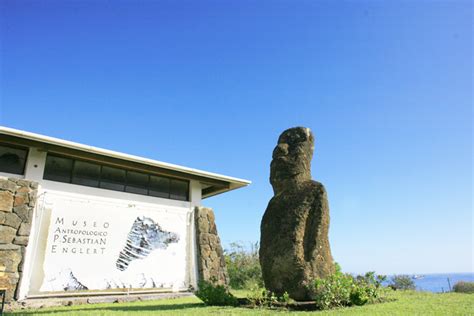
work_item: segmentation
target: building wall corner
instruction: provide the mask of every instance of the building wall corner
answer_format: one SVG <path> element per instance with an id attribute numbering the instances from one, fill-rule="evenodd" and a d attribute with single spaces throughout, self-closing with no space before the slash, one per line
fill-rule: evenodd
<path id="1" fill-rule="evenodd" d="M 18 296 L 19 283 L 23 273 L 23 268 L 26 249 L 28 244 L 37 196 L 38 183 L 22 179 L 0 177 L 0 267 L 4 269 L 4 276 L 0 278 L 0 287 L 7 287 L 6 301 L 9 302 Z"/>
<path id="2" fill-rule="evenodd" d="M 197 258 L 198 280 L 201 281 L 206 281 L 216 285 L 222 285 L 228 288 L 229 282 L 229 278 L 223 251 L 215 222 L 215 216 L 213 211 L 211 208 L 201 207 L 196 207 L 194 212 L 195 216 L 195 225 L 197 249 Z"/>

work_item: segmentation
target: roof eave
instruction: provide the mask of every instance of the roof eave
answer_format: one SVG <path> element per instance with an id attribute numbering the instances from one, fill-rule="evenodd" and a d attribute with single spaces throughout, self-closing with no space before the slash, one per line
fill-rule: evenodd
<path id="1" fill-rule="evenodd" d="M 211 192 L 202 198 L 205 198 L 226 192 L 249 185 L 251 181 L 223 175 L 192 168 L 182 166 L 123 153 L 82 144 L 47 136 L 19 130 L 2 126 L 0 126 L 0 134 L 21 138 L 38 142 L 72 149 L 97 155 L 109 157 L 133 162 L 178 172 L 182 173 L 225 182 L 229 184 L 227 188 L 220 188 L 214 192 Z"/>

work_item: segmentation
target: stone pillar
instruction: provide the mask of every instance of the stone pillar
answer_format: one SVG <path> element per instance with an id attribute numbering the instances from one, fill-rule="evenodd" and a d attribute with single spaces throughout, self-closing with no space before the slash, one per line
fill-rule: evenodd
<path id="1" fill-rule="evenodd" d="M 216 285 L 223 285 L 227 287 L 229 283 L 229 279 L 222 247 L 216 226 L 214 213 L 212 209 L 203 207 L 195 207 L 195 214 L 196 241 L 197 245 L 197 260 L 199 281 L 207 281 Z"/>
<path id="2" fill-rule="evenodd" d="M 30 181 L 19 179 L 0 177 L 0 265 L 5 266 L 6 279 L 0 279 L 0 286 L 7 286 L 7 291 L 6 300 L 11 301 L 15 295 L 22 274 L 25 249 L 28 243 L 37 195 L 37 183 Z"/>

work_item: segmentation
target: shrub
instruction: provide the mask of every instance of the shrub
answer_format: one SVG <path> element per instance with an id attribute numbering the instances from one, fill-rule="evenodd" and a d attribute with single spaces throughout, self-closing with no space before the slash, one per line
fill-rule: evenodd
<path id="1" fill-rule="evenodd" d="M 351 305 L 351 301 L 350 296 L 353 290 L 354 285 L 354 281 L 351 275 L 344 274 L 338 270 L 336 273 L 323 279 L 316 279 L 311 290 L 314 299 L 318 308 L 321 309 L 327 309 Z"/>
<path id="2" fill-rule="evenodd" d="M 385 278 L 384 276 L 376 276 L 374 272 L 367 273 L 363 276 L 352 277 L 352 275 L 342 273 L 338 264 L 336 264 L 336 272 L 328 277 L 321 279 L 316 279 L 309 288 L 318 309 L 328 309 L 332 308 L 356 305 L 363 305 L 369 302 L 374 302 L 380 297 L 381 291 L 381 284 Z"/>
<path id="3" fill-rule="evenodd" d="M 239 304 L 237 298 L 232 295 L 224 286 L 220 285 L 213 285 L 212 283 L 204 281 L 199 281 L 199 290 L 194 293 L 200 299 L 207 305 L 216 306 L 235 306 Z"/>
<path id="4" fill-rule="evenodd" d="M 273 292 L 268 291 L 264 288 L 255 288 L 251 290 L 247 296 L 247 299 L 251 306 L 256 307 L 262 307 L 264 306 L 271 307 L 278 301 L 276 296 Z"/>
<path id="5" fill-rule="evenodd" d="M 355 305 L 360 306 L 364 305 L 365 304 L 369 301 L 369 296 L 364 288 L 360 287 L 355 287 L 352 291 L 350 295 L 350 302 Z"/>
<path id="6" fill-rule="evenodd" d="M 283 306 L 287 307 L 291 300 L 288 293 L 286 292 L 281 296 L 279 297 L 274 293 L 263 288 L 253 288 L 247 295 L 247 300 L 250 305 L 254 307 L 261 307 L 265 306 L 268 307 L 272 307 L 276 305 Z"/>
<path id="7" fill-rule="evenodd" d="M 230 281 L 230 286 L 235 289 L 241 289 L 264 288 L 263 279 L 258 255 L 259 251 L 259 247 L 258 243 L 252 244 L 251 245 L 250 249 L 245 249 L 242 243 L 237 243 L 235 242 L 230 244 L 230 249 L 225 249 L 225 258 Z"/>
<path id="8" fill-rule="evenodd" d="M 288 292 L 285 291 L 282 296 L 278 298 L 279 302 L 284 303 L 286 305 L 288 305 L 291 301 L 291 299 Z"/>
<path id="9" fill-rule="evenodd" d="M 397 290 L 415 290 L 415 286 L 414 282 L 410 276 L 406 275 L 394 275 L 391 279 L 392 283 L 389 285 L 392 289 Z"/>
<path id="10" fill-rule="evenodd" d="M 454 292 L 461 293 L 474 293 L 474 282 L 460 281 L 453 286 L 453 288 Z"/>
<path id="11" fill-rule="evenodd" d="M 368 272 L 364 275 L 359 275 L 355 277 L 356 281 L 360 283 L 372 284 L 373 285 L 377 288 L 381 287 L 383 282 L 388 278 L 384 275 L 376 275 L 375 272 Z"/>
<path id="12" fill-rule="evenodd" d="M 265 305 L 266 301 L 267 292 L 266 289 L 262 288 L 257 288 L 257 287 L 250 290 L 246 297 L 250 305 L 256 307 Z"/>
<path id="13" fill-rule="evenodd" d="M 355 305 L 363 305 L 368 302 L 372 303 L 381 298 L 381 293 L 382 283 L 386 280 L 386 276 L 382 275 L 376 275 L 375 272 L 368 272 L 364 275 L 359 275 L 355 277 L 355 287 L 351 294 L 351 303 Z"/>

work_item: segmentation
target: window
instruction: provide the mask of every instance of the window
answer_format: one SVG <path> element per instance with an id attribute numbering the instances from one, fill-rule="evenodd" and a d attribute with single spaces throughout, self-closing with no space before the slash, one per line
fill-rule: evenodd
<path id="1" fill-rule="evenodd" d="M 46 164 L 43 179 L 69 183 L 112 190 L 163 198 L 188 201 L 189 195 L 189 182 L 185 180 L 174 179 L 163 176 L 150 175 L 142 172 L 133 171 L 115 167 L 107 166 L 96 163 L 48 154 L 46 160 Z"/>
<path id="2" fill-rule="evenodd" d="M 24 174 L 24 172 L 28 150 L 26 149 L 1 145 L 0 146 L 0 172 L 10 173 L 15 174 Z"/>
<path id="3" fill-rule="evenodd" d="M 149 195 L 157 197 L 168 198 L 170 198 L 169 189 L 170 191 L 170 179 L 168 178 L 156 176 L 150 176 L 149 189 Z"/>
<path id="4" fill-rule="evenodd" d="M 74 164 L 72 180 L 72 183 L 87 186 L 98 187 L 99 185 L 101 166 L 93 163 L 75 160 Z"/>
<path id="5" fill-rule="evenodd" d="M 125 191 L 127 192 L 146 195 L 148 194 L 148 180 L 149 176 L 147 174 L 139 173 L 140 172 L 127 171 L 127 185 Z"/>
<path id="6" fill-rule="evenodd" d="M 170 197 L 171 199 L 182 200 L 188 200 L 188 182 L 186 181 L 172 179 L 170 183 Z"/>
<path id="7" fill-rule="evenodd" d="M 100 187 L 102 188 L 119 191 L 124 191 L 125 185 L 125 174 L 126 174 L 125 170 L 113 167 L 103 166 L 102 169 L 101 174 Z"/>
<path id="8" fill-rule="evenodd" d="M 66 182 L 71 183 L 71 177 L 73 165 L 73 160 L 68 158 L 58 157 L 59 156 L 48 155 L 46 161 L 45 169 L 44 174 L 44 179 L 62 182 Z"/>

